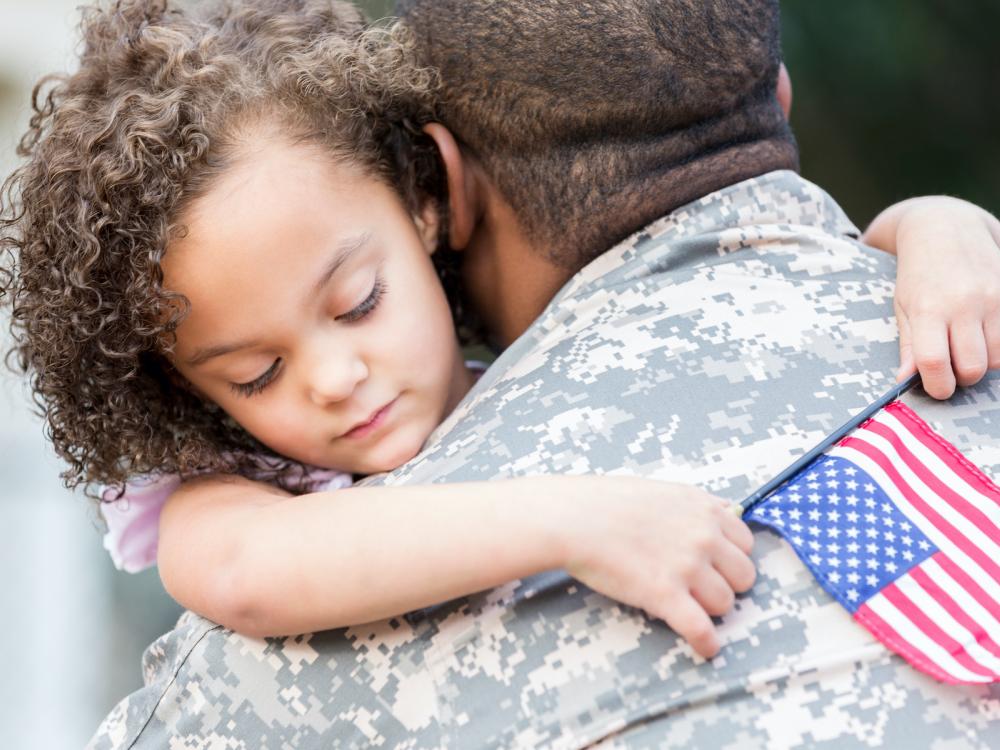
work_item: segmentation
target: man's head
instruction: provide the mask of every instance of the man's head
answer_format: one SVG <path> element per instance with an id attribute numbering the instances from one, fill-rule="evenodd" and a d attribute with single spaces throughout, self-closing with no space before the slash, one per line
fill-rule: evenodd
<path id="1" fill-rule="evenodd" d="M 415 32 L 422 61 L 440 69 L 444 85 L 443 122 L 455 135 L 464 153 L 476 161 L 513 209 L 530 241 L 555 265 L 572 272 L 653 219 L 716 189 L 770 170 L 797 167 L 795 144 L 775 95 L 780 60 L 778 0 L 568 0 L 401 0 L 397 11 Z"/>

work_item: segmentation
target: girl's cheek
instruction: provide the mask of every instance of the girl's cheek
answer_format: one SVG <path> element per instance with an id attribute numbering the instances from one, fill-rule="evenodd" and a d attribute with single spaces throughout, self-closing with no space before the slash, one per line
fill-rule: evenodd
<path id="1" fill-rule="evenodd" d="M 297 420 L 294 415 L 295 411 L 290 408 L 272 408 L 263 411 L 263 424 L 262 428 L 268 431 L 275 436 L 291 436 L 295 434 L 294 428 L 297 424 L 301 430 L 302 426 L 302 420 Z"/>
<path id="2" fill-rule="evenodd" d="M 429 355 L 432 351 L 438 354 L 449 349 L 455 340 L 454 327 L 450 308 L 437 279 L 433 278 L 429 282 L 432 286 L 424 297 L 413 303 L 413 309 L 421 310 L 422 325 L 414 327 L 411 320 L 405 328 L 410 336 L 411 346 Z"/>
<path id="3" fill-rule="evenodd" d="M 242 407 L 241 414 L 232 415 L 237 422 L 258 439 L 272 447 L 278 449 L 281 443 L 289 441 L 297 432 L 293 429 L 296 422 L 292 409 L 276 407 L 270 404 L 256 408 L 249 404 Z"/>

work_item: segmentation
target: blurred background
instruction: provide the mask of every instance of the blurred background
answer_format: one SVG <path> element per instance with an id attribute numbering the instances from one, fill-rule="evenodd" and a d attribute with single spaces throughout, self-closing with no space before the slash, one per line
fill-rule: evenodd
<path id="1" fill-rule="evenodd" d="M 783 0 L 784 51 L 794 84 L 793 123 L 801 146 L 803 175 L 827 188 L 861 227 L 891 202 L 916 194 L 945 193 L 967 198 L 996 213 L 1000 207 L 1000 52 L 994 36 L 1000 25 L 1000 0 L 891 0 L 840 0 L 834 2 Z M 140 656 L 145 646 L 171 627 L 179 612 L 163 591 L 155 571 L 136 576 L 116 572 L 102 548 L 96 517 L 86 500 L 63 489 L 58 478 L 60 468 L 45 443 L 40 423 L 30 414 L 27 395 L 16 377 L 5 371 L 0 374 L 0 576 L 3 604 L 0 661 L 1 748 L 62 748 L 82 746 L 116 701 L 141 685 Z M 0 175 L 6 176 L 16 163 L 14 147 L 27 122 L 30 86 L 42 73 L 71 68 L 77 0 L 0 0 Z M 392 2 L 361 2 L 373 16 L 389 14 Z M 0 346 L 7 346 L 5 322 Z"/>

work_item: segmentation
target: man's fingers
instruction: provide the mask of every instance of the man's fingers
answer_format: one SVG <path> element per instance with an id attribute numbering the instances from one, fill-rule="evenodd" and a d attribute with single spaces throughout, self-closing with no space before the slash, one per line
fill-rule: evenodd
<path id="1" fill-rule="evenodd" d="M 988 354 L 984 331 L 981 321 L 959 321 L 952 324 L 950 332 L 950 340 L 953 370 L 958 384 L 964 386 L 969 386 L 979 381 L 986 374 Z"/>
<path id="2" fill-rule="evenodd" d="M 648 611 L 651 616 L 661 619 L 679 635 L 687 640 L 695 651 L 705 658 L 712 658 L 719 652 L 720 644 L 714 625 L 705 610 L 688 594 L 671 598 L 662 610 Z"/>
<path id="3" fill-rule="evenodd" d="M 916 316 L 910 320 L 914 361 L 920 373 L 924 390 L 934 398 L 943 399 L 950 397 L 955 390 L 955 380 L 950 356 L 948 331 L 945 322 L 942 318 L 932 315 Z"/>
<path id="4" fill-rule="evenodd" d="M 728 541 L 723 541 L 713 559 L 715 569 L 725 580 L 733 592 L 744 592 L 750 589 L 756 577 L 756 570 L 753 562 L 741 548 Z"/>

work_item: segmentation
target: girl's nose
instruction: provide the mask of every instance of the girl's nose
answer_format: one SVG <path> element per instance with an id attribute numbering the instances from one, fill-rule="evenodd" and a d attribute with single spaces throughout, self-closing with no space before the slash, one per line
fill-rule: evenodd
<path id="1" fill-rule="evenodd" d="M 312 402 L 321 406 L 342 401 L 350 397 L 358 385 L 368 377 L 368 369 L 362 358 L 355 356 L 332 356 L 334 357 L 317 358 L 309 375 L 309 391 Z"/>

